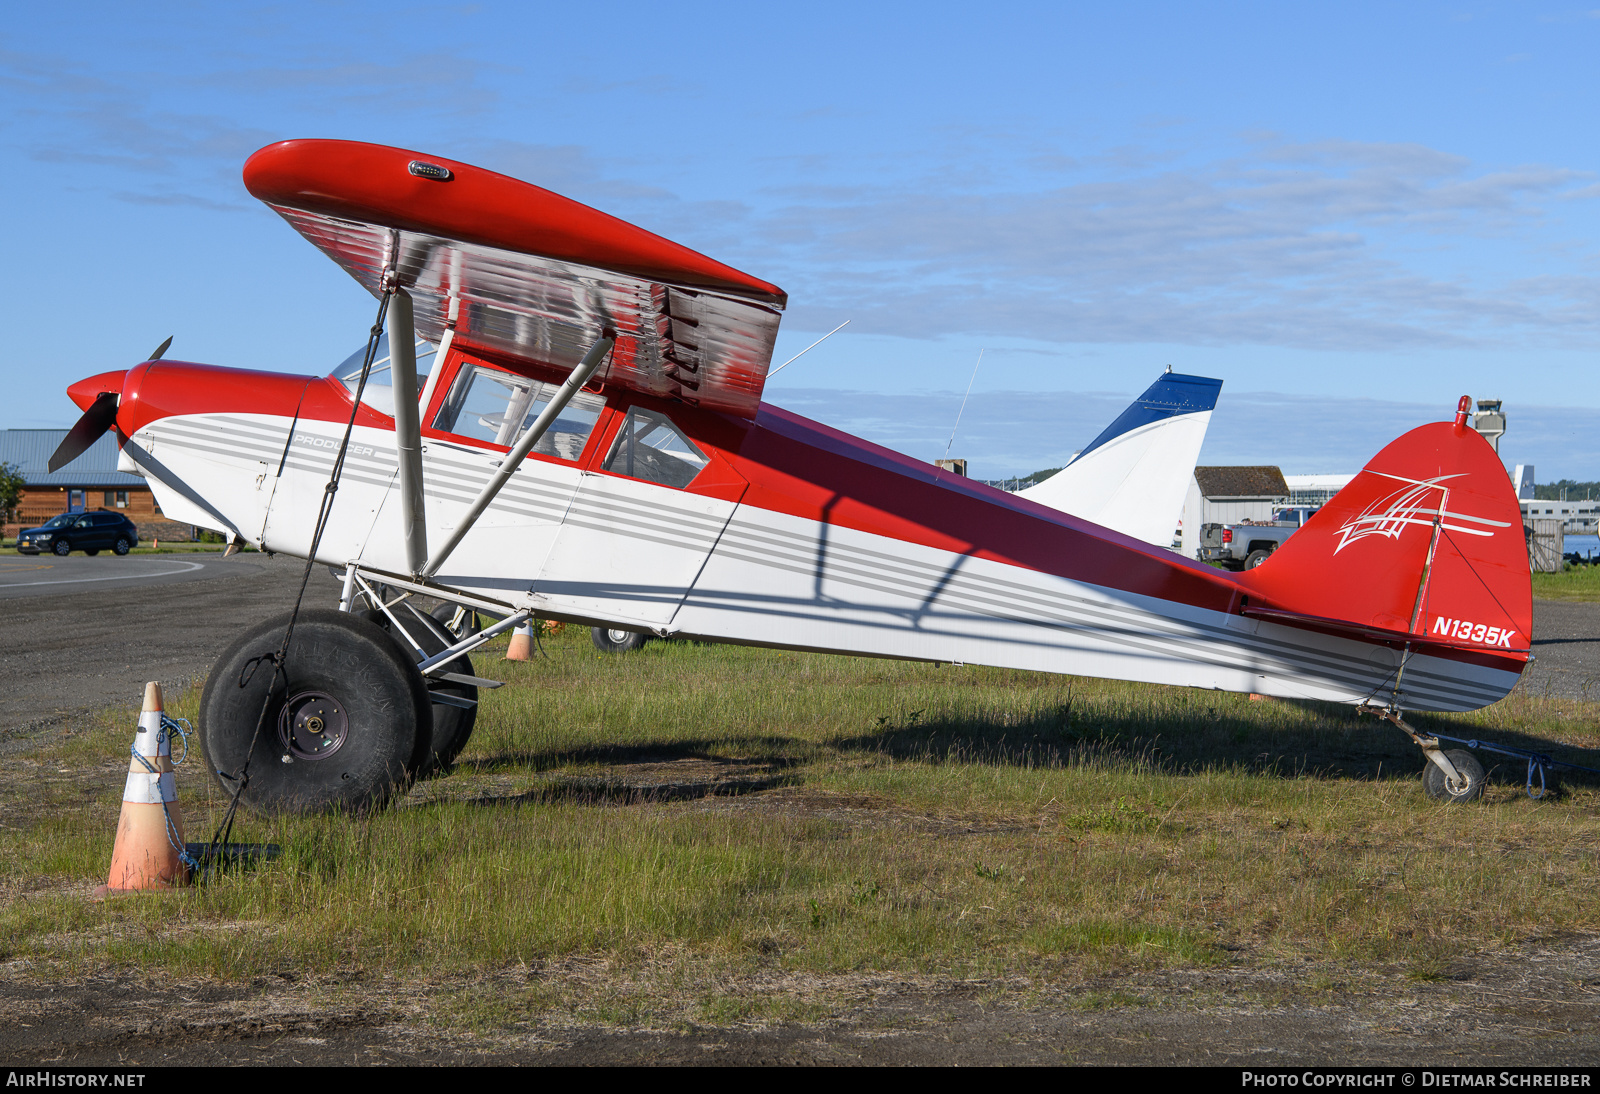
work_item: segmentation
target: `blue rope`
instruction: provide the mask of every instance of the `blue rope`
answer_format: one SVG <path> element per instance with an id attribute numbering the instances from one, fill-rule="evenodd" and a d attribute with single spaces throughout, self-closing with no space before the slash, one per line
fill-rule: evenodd
<path id="1" fill-rule="evenodd" d="M 178 852 L 179 859 L 191 873 L 199 869 L 200 863 L 189 853 L 185 844 L 180 840 L 177 827 L 171 815 L 169 804 L 163 799 L 162 807 L 167 837 L 171 846 Z M 174 762 L 174 766 L 186 760 L 188 753 L 188 740 L 185 728 L 190 724 L 185 720 L 170 719 L 163 713 L 161 717 L 162 723 L 162 731 L 177 730 L 184 743 L 184 753 L 182 758 Z M 159 778 L 161 773 L 150 763 L 151 762 L 134 747 L 130 749 L 132 756 L 142 764 L 148 773 L 155 775 Z"/>
<path id="2" fill-rule="evenodd" d="M 168 716 L 163 712 L 161 716 L 161 728 L 168 733 L 168 740 L 171 741 L 171 734 L 176 733 L 182 741 L 184 750 L 182 756 L 172 761 L 175 767 L 183 764 L 186 760 L 189 753 L 189 733 L 193 731 L 190 722 L 186 719 L 175 719 Z"/>

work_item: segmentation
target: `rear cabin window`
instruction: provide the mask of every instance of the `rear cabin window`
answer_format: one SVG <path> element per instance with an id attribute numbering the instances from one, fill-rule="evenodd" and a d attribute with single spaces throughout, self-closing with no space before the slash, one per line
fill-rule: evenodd
<path id="1" fill-rule="evenodd" d="M 636 407 L 629 410 L 624 424 L 604 465 L 605 470 L 675 488 L 686 488 L 709 460 L 665 415 Z"/>
<path id="2" fill-rule="evenodd" d="M 433 428 L 510 448 L 549 403 L 560 387 L 485 366 L 463 366 L 433 422 Z M 605 404 L 604 398 L 579 391 L 536 443 L 532 451 L 570 461 L 578 461 Z"/>

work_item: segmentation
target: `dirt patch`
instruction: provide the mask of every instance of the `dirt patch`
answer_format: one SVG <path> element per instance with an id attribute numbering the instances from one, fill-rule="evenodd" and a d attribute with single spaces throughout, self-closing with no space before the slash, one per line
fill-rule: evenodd
<path id="1" fill-rule="evenodd" d="M 633 805 L 743 795 L 785 786 L 794 780 L 781 764 L 764 761 L 685 758 L 668 761 L 610 765 L 578 774 L 549 774 L 541 777 L 531 789 L 502 794 L 497 788 L 474 799 L 482 804 L 528 804 L 566 801 L 587 804 Z M 418 804 L 429 799 L 425 788 Z"/>
<path id="2" fill-rule="evenodd" d="M 714 1003 L 656 1010 L 625 1021 L 607 1020 L 600 1005 L 618 971 L 578 960 L 486 978 L 416 982 L 350 976 L 312 981 L 165 985 L 112 976 L 43 985 L 15 968 L 0 983 L 0 1053 L 11 1061 L 85 1066 L 187 1064 L 913 1064 L 1600 1065 L 1600 942 L 1578 940 L 1557 944 L 1528 943 L 1419 982 L 1397 972 L 1359 971 L 1309 963 L 1196 970 L 1119 970 L 1067 981 L 949 981 L 934 977 L 818 976 L 761 970 L 714 985 Z M 806 1021 L 761 1016 L 797 1007 L 813 1012 Z M 707 1021 L 707 1007 L 749 1016 Z"/>

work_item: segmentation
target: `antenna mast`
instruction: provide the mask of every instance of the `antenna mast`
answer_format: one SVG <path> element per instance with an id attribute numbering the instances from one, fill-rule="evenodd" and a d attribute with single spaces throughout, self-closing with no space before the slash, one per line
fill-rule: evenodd
<path id="1" fill-rule="evenodd" d="M 985 350 L 981 349 L 966 391 L 959 409 L 955 424 L 946 447 L 945 458 L 948 459 L 950 450 L 962 415 L 972 387 Z"/>

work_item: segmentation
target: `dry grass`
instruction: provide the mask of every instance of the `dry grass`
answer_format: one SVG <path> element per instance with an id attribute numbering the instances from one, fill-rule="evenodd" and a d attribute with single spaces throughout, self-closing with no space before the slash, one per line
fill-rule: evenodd
<path id="1" fill-rule="evenodd" d="M 1419 789 L 1420 756 L 1395 730 L 1333 707 L 1023 673 L 660 643 L 631 656 L 602 656 L 572 628 L 546 641 L 549 658 L 526 664 L 477 663 L 510 685 L 486 696 L 474 740 L 454 772 L 416 787 L 402 807 L 371 818 L 244 819 L 236 838 L 282 844 L 280 860 L 185 892 L 89 903 L 109 859 L 131 715 L 41 742 L 0 781 L 0 959 L 56 976 L 112 967 L 227 978 L 365 970 L 401 975 L 493 973 L 563 961 L 600 961 L 612 970 L 650 967 L 649 990 L 590 993 L 586 1007 L 650 1008 L 651 993 L 687 992 L 708 1019 L 808 1014 L 815 1002 L 718 990 L 719 977 L 772 972 L 1045 979 L 1109 968 L 1308 958 L 1404 968 L 1425 979 L 1462 953 L 1599 928 L 1596 786 L 1570 781 L 1561 797 L 1535 804 L 1520 793 L 1521 769 L 1495 782 L 1479 806 L 1436 806 Z M 1422 720 L 1454 736 L 1563 741 L 1566 756 L 1596 767 L 1600 706 L 1516 695 L 1484 713 Z M 208 835 L 224 801 L 193 763 L 179 776 L 192 839 Z M 556 1005 L 533 993 L 517 1007 Z"/>

